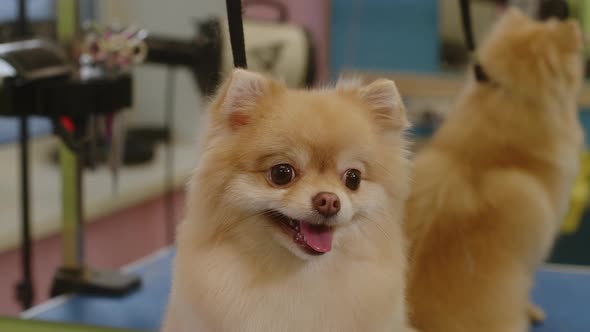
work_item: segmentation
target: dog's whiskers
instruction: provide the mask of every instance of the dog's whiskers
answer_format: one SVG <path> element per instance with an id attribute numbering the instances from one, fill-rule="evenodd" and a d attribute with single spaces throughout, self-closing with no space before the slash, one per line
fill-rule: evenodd
<path id="1" fill-rule="evenodd" d="M 384 236 L 388 238 L 387 239 L 389 243 L 393 243 L 393 239 L 389 233 L 376 221 L 369 217 L 368 215 L 364 214 L 360 213 L 362 214 L 358 214 L 357 216 L 369 222 L 369 224 L 371 224 L 378 228 L 381 231 L 378 233 L 383 233 Z"/>

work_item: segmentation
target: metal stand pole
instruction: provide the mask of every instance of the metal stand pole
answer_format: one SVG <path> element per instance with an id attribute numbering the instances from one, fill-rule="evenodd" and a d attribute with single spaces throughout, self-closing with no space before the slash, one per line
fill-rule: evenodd
<path id="1" fill-rule="evenodd" d="M 84 265 L 83 258 L 83 243 L 82 206 L 83 202 L 82 197 L 82 184 L 80 155 L 73 152 L 61 141 L 59 147 L 61 173 L 62 177 L 62 246 L 63 268 L 70 270 L 78 270 L 82 269 Z"/>
<path id="2" fill-rule="evenodd" d="M 33 302 L 34 296 L 32 281 L 32 255 L 30 227 L 29 180 L 28 145 L 29 136 L 28 127 L 28 118 L 24 113 L 19 118 L 20 134 L 19 132 L 20 150 L 21 182 L 21 201 L 22 217 L 21 244 L 21 259 L 23 279 L 17 284 L 17 297 L 22 306 L 25 310 L 31 307 Z M 26 0 L 18 0 L 18 24 L 17 26 L 19 35 L 23 37 L 28 35 L 28 26 L 26 8 Z"/>
<path id="3" fill-rule="evenodd" d="M 19 116 L 20 130 L 19 136 L 20 146 L 21 182 L 21 216 L 22 220 L 21 241 L 21 261 L 23 274 L 22 279 L 17 286 L 17 296 L 22 306 L 25 310 L 31 307 L 34 298 L 34 294 L 32 282 L 32 255 L 31 244 L 30 223 L 29 184 L 29 180 L 28 141 L 29 137 L 28 128 L 28 117 L 24 115 Z"/>
<path id="4" fill-rule="evenodd" d="M 174 123 L 175 101 L 175 90 L 176 72 L 175 67 L 169 65 L 167 69 L 166 86 L 165 109 L 165 125 L 168 130 L 167 150 L 165 170 L 165 188 L 166 192 L 165 203 L 165 215 L 164 217 L 166 237 L 166 243 L 169 244 L 174 241 L 175 218 L 174 201 L 174 160 L 173 141 Z"/>
<path id="5" fill-rule="evenodd" d="M 117 271 L 101 271 L 92 269 L 85 265 L 83 252 L 84 244 L 82 169 L 82 151 L 72 151 L 62 142 L 60 146 L 60 156 L 62 180 L 63 233 L 63 265 L 55 275 L 51 291 L 52 297 L 66 293 L 75 292 L 100 295 L 124 295 L 140 286 L 141 281 L 137 276 L 123 274 Z M 79 25 L 78 19 L 79 7 L 78 0 L 57 0 L 58 21 L 58 39 L 64 42 L 71 41 Z M 84 130 L 87 125 L 86 121 L 74 121 L 78 130 Z"/>
<path id="6" fill-rule="evenodd" d="M 62 246 L 63 264 L 54 277 L 50 295 L 54 297 L 66 293 L 74 292 L 104 296 L 119 296 L 124 295 L 138 288 L 142 281 L 136 276 L 123 274 L 117 271 L 103 271 L 90 268 L 84 263 L 84 252 L 83 191 L 82 165 L 83 155 L 82 151 L 72 151 L 62 142 L 60 146 L 60 159 L 62 179 Z"/>

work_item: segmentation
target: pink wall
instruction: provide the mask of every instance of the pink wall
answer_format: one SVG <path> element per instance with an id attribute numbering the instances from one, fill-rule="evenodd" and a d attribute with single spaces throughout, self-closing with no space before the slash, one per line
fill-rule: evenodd
<path id="1" fill-rule="evenodd" d="M 314 39 L 317 55 L 317 74 L 318 82 L 324 82 L 328 77 L 328 70 L 329 28 L 330 0 L 271 0 L 282 3 L 289 9 L 289 21 L 296 24 L 304 26 L 312 35 Z M 270 19 L 274 19 L 273 12 L 260 5 L 250 5 L 246 10 L 246 16 L 253 18 Z M 243 0 L 245 7 L 250 1 Z M 253 4 L 257 1 L 251 1 Z"/>

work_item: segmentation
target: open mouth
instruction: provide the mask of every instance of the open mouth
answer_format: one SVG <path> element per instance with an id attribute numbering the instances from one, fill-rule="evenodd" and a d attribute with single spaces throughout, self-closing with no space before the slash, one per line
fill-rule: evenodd
<path id="1" fill-rule="evenodd" d="M 285 233 L 291 237 L 293 241 L 303 249 L 307 253 L 311 255 L 321 255 L 330 251 L 332 247 L 333 230 L 331 226 L 312 224 L 308 222 L 291 218 L 275 210 L 267 212 L 268 217 L 274 221 Z"/>

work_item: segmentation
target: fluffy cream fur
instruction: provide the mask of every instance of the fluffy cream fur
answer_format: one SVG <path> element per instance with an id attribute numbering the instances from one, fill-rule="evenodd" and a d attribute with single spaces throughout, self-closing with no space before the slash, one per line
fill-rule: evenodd
<path id="1" fill-rule="evenodd" d="M 163 330 L 167 332 L 252 332 L 407 331 L 404 298 L 405 251 L 401 225 L 404 203 L 408 193 L 408 162 L 405 155 L 403 133 L 406 123 L 403 105 L 393 82 L 385 80 L 377 81 L 367 86 L 344 84 L 333 89 L 313 90 L 289 90 L 281 83 L 251 72 L 237 69 L 220 89 L 210 108 L 208 132 L 199 165 L 190 184 L 186 218 L 179 228 L 171 298 Z M 335 192 L 341 200 L 341 211 L 332 222 L 334 238 L 332 251 L 320 256 L 311 256 L 302 251 L 264 212 L 272 209 L 296 219 L 317 219 L 312 210 L 311 199 L 317 192 Z M 276 188 L 268 183 L 267 172 L 274 164 L 291 163 L 296 169 L 296 179 L 286 187 Z M 343 173 L 351 167 L 362 171 L 362 181 L 357 191 L 351 191 L 343 183 Z"/>
<path id="2" fill-rule="evenodd" d="M 529 329 L 529 320 L 544 320 L 544 312 L 529 301 L 534 270 L 545 258 L 551 247 L 568 204 L 568 198 L 579 160 L 583 135 L 578 119 L 576 96 L 580 87 L 582 71 L 580 30 L 573 21 L 536 23 L 515 10 L 509 10 L 495 27 L 479 51 L 481 63 L 493 83 L 468 82 L 455 108 L 428 146 L 417 155 L 411 196 L 406 207 L 407 219 L 406 230 L 411 243 L 408 292 L 411 323 L 424 332 L 523 332 Z"/>

